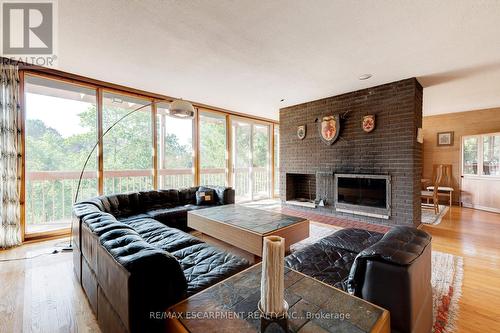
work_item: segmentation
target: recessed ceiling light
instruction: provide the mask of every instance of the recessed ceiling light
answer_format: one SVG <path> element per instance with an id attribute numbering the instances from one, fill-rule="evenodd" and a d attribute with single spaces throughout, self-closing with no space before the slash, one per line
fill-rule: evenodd
<path id="1" fill-rule="evenodd" d="M 363 74 L 359 76 L 359 80 L 366 80 L 372 77 L 372 74 L 366 73 L 368 74 Z"/>

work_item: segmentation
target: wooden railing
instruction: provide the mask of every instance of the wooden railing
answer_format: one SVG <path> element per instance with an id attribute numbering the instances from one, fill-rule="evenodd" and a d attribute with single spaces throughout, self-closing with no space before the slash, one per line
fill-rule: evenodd
<path id="1" fill-rule="evenodd" d="M 80 173 L 76 171 L 39 171 L 26 173 L 26 221 L 28 225 L 52 223 L 61 223 L 69 221 L 71 217 L 73 201 Z M 104 171 L 104 193 L 109 194 L 153 189 L 153 170 L 114 170 L 112 171 Z M 177 188 L 193 186 L 194 178 L 192 169 L 158 169 L 159 181 L 159 188 Z M 97 195 L 97 171 L 86 171 L 83 176 L 78 200 L 83 200 Z M 226 178 L 226 170 L 222 168 L 200 169 L 200 184 L 211 185 L 224 185 Z M 237 168 L 235 172 L 234 186 L 237 196 L 250 193 L 250 174 L 248 168 Z M 266 168 L 254 168 L 253 193 L 267 193 L 270 185 L 269 173 Z"/>

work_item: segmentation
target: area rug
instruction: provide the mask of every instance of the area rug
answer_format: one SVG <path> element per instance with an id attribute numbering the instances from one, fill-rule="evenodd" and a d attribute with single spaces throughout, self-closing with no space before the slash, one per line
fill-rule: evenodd
<path id="1" fill-rule="evenodd" d="M 449 206 L 439 205 L 439 213 L 437 214 L 434 213 L 434 209 L 432 205 L 428 206 L 425 204 L 422 205 L 421 221 L 422 223 L 427 224 L 436 225 L 440 223 L 445 215 L 449 210 Z"/>
<path id="2" fill-rule="evenodd" d="M 433 290 L 433 332 L 438 333 L 448 333 L 456 331 L 456 322 L 459 310 L 459 306 L 458 302 L 462 291 L 463 269 L 463 258 L 449 254 L 436 251 L 432 251 L 432 277 L 431 282 Z"/>
<path id="3" fill-rule="evenodd" d="M 433 293 L 433 333 L 449 333 L 454 332 L 459 308 L 458 302 L 461 295 L 463 274 L 463 258 L 449 254 L 436 251 L 432 251 L 432 275 L 431 282 Z M 290 250 L 294 252 L 316 242 L 320 239 L 329 235 L 343 228 L 341 228 L 314 222 L 310 223 L 310 237 L 291 246 Z"/>

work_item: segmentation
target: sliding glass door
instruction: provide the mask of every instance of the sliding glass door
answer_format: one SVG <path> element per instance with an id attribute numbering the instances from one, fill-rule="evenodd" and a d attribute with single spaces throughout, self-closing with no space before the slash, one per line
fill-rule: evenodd
<path id="1" fill-rule="evenodd" d="M 270 125 L 253 124 L 252 143 L 252 160 L 253 164 L 252 173 L 252 199 L 254 200 L 266 198 L 270 197 L 271 188 L 270 151 Z"/>
<path id="2" fill-rule="evenodd" d="M 232 119 L 232 148 L 233 176 L 234 186 L 236 193 L 236 200 L 240 202 L 261 199 L 270 197 L 271 190 L 270 145 L 270 126 L 265 124 L 250 122 L 238 119 Z"/>
<path id="3" fill-rule="evenodd" d="M 25 233 L 33 235 L 69 228 L 72 214 L 72 206 L 80 172 L 86 157 L 97 139 L 97 123 L 96 90 L 81 86 L 34 76 L 26 75 L 25 80 L 25 191 Z M 97 156 L 96 151 L 91 158 L 84 173 L 79 196 L 80 201 L 98 194 Z"/>

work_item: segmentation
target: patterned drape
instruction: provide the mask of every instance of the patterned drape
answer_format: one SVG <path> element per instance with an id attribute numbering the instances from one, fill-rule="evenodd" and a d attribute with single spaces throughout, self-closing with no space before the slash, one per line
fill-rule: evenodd
<path id="1" fill-rule="evenodd" d="M 18 70 L 16 66 L 0 64 L 0 163 L 0 248 L 4 248 L 14 246 L 20 244 L 21 240 L 20 209 L 19 191 L 20 185 L 18 166 L 19 161 L 20 129 L 18 116 L 20 111 L 19 96 L 19 79 Z"/>

